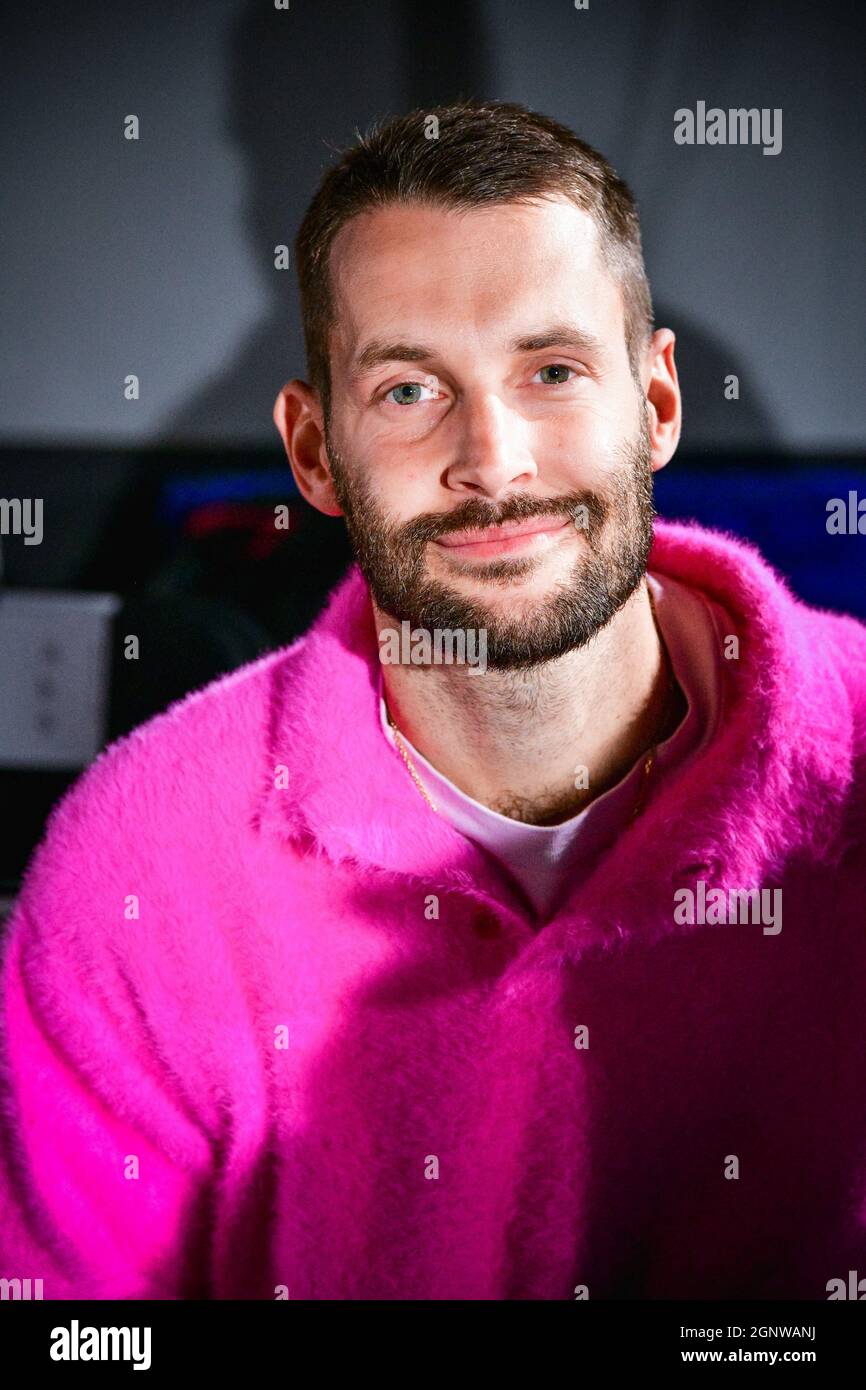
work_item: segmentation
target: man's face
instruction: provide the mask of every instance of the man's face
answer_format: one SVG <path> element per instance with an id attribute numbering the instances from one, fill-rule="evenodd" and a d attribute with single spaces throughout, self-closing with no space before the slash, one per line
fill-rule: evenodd
<path id="1" fill-rule="evenodd" d="M 619 610 L 643 577 L 652 536 L 652 474 L 645 404 L 627 359 L 621 294 L 602 262 L 593 220 L 563 198 L 530 205 L 509 204 L 463 212 L 416 206 L 393 206 L 356 217 L 340 231 L 330 256 L 337 322 L 331 345 L 332 413 L 325 439 L 334 486 L 360 566 L 382 613 L 425 629 L 486 629 L 488 666 L 524 669 L 583 645 Z"/>

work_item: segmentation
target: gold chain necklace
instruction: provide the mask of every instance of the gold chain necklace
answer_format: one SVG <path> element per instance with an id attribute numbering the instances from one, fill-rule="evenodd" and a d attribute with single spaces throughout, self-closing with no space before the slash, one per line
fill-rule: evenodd
<path id="1" fill-rule="evenodd" d="M 395 736 L 395 743 L 412 780 L 426 802 L 435 813 L 438 809 L 419 777 L 407 750 L 404 737 L 392 718 L 386 702 L 386 713 L 389 724 Z M 657 618 L 654 596 L 652 590 L 648 588 L 649 602 L 667 671 L 667 686 L 661 724 L 663 730 L 671 704 L 674 688 L 672 665 L 662 637 Z M 643 770 L 639 785 L 637 798 L 630 818 L 635 819 L 645 805 L 648 780 L 656 760 L 658 741 L 652 745 L 644 759 Z"/>
<path id="2" fill-rule="evenodd" d="M 403 759 L 411 777 L 424 799 L 434 812 L 439 811 L 419 778 L 406 748 L 404 738 L 394 722 L 386 705 L 387 718 L 390 726 L 394 733 L 398 751 Z"/>

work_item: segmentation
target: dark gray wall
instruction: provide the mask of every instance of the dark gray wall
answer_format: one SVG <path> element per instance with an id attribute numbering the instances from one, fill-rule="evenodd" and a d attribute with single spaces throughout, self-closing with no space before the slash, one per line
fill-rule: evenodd
<path id="1" fill-rule="evenodd" d="M 207 4 L 98 4 L 83 6 L 32 3 L 15 19 L 2 62 L 3 288 L 0 442 L 35 443 L 265 442 L 274 440 L 270 403 L 283 379 L 305 373 L 293 273 L 273 269 L 273 244 L 289 243 L 329 153 L 375 116 L 467 93 L 520 100 L 563 120 L 608 155 L 638 193 L 659 320 L 677 329 L 686 402 L 685 444 L 700 448 L 778 447 L 856 451 L 866 438 L 863 331 L 864 96 L 862 19 L 855 5 L 798 3 L 707 4 L 697 0 L 594 0 L 581 12 L 568 0 L 477 0 L 421 5 L 404 0 L 292 0 L 287 12 L 263 1 L 207 0 Z M 682 147 L 673 142 L 673 111 L 701 100 L 720 106 L 783 108 L 783 150 L 773 158 L 752 147 Z M 121 381 L 131 371 L 142 377 L 141 400 L 124 402 Z M 721 379 L 730 371 L 741 376 L 741 400 L 724 402 Z M 121 138 L 126 114 L 141 118 L 141 140 Z"/>

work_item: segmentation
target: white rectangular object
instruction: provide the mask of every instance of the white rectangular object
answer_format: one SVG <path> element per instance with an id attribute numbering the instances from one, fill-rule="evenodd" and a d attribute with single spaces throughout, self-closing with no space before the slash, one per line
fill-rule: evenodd
<path id="1" fill-rule="evenodd" d="M 115 594 L 39 590 L 0 590 L 0 766 L 47 769 L 80 768 L 91 762 L 104 745 L 109 696 L 111 623 L 122 602 Z"/>

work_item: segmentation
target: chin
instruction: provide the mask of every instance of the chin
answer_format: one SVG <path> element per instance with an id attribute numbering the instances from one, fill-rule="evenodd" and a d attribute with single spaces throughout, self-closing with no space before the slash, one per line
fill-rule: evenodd
<path id="1" fill-rule="evenodd" d="M 479 625 L 499 629 L 514 625 L 515 629 L 542 622 L 549 610 L 556 594 L 561 592 L 561 586 L 551 582 L 543 584 L 529 582 L 522 584 L 514 583 L 495 589 L 489 587 L 457 589 L 453 591 L 456 597 L 471 604 L 476 612 Z"/>

